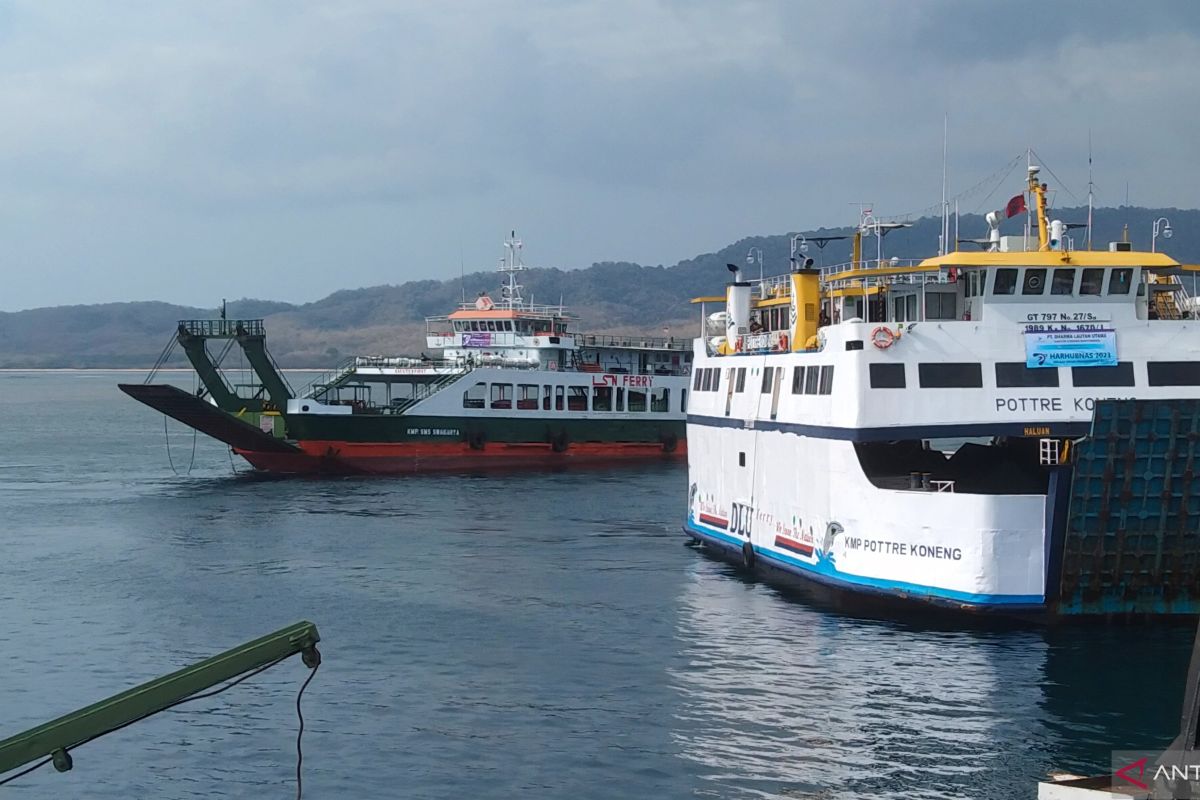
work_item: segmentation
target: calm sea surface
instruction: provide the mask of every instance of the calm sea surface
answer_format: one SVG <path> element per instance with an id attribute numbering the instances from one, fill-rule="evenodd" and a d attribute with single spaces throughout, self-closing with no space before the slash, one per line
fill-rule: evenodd
<path id="1" fill-rule="evenodd" d="M 120 394 L 114 385 L 139 373 L 7 373 L 0 380 L 0 738 L 302 618 L 319 625 L 324 663 L 304 698 L 306 798 L 654 798 L 1033 797 L 1035 781 L 1050 768 L 1103 771 L 1111 749 L 1163 745 L 1174 735 L 1192 631 L 1149 627 L 1063 631 L 961 632 L 844 618 L 804 604 L 683 546 L 678 526 L 687 493 L 684 467 L 479 477 L 269 480 L 254 477 L 218 443 L 193 435 L 172 421 L 168 430 L 177 477 L 169 466 L 162 417 Z M 165 798 L 294 797 L 295 694 L 307 672 L 296 658 L 220 696 L 154 717 L 74 751 L 75 770 L 60 775 L 48 767 L 0 790 L 14 797 Z"/>

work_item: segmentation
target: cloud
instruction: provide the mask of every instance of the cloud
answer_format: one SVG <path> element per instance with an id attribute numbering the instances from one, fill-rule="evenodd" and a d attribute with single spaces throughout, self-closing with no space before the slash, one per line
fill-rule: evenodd
<path id="1" fill-rule="evenodd" d="M 1200 14 L 1191 3 L 1159 4 L 1151 10 L 1110 3 L 923 4 L 658 1 L 484 3 L 358 2 L 12 3 L 0 13 L 0 225 L 11 275 L 0 307 L 153 297 L 181 303 L 237 292 L 248 268 L 286 281 L 259 281 L 245 292 L 303 301 L 348 286 L 453 274 L 460 249 L 469 267 L 492 263 L 502 231 L 523 227 L 533 261 L 570 267 L 612 258 L 668 263 L 749 235 L 852 222 L 854 201 L 869 200 L 884 214 L 928 207 L 940 197 L 942 116 L 949 113 L 951 191 L 967 187 L 1031 144 L 1077 194 L 1085 189 L 1087 132 L 1092 132 L 1102 201 L 1117 203 L 1130 179 L 1134 202 L 1194 206 L 1197 114 L 1191 77 L 1200 70 Z"/>

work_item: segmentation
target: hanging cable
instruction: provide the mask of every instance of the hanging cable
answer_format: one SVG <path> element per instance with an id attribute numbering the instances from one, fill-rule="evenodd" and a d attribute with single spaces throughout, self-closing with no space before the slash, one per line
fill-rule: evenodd
<path id="1" fill-rule="evenodd" d="M 312 668 L 310 674 L 301 687 L 296 698 L 296 710 L 298 721 L 298 728 L 296 742 L 297 761 L 296 766 L 296 774 L 297 800 L 301 800 L 303 791 L 302 776 L 303 753 L 302 748 L 302 739 L 305 728 L 304 718 L 301 707 L 301 701 L 306 689 L 315 676 L 320 665 L 319 663 Z"/>
<path id="2" fill-rule="evenodd" d="M 163 417 L 164 425 L 164 435 L 165 447 L 168 458 L 168 462 L 172 471 L 178 478 L 181 474 L 174 465 L 170 446 L 168 424 L 168 418 L 164 413 Z M 182 476 L 189 476 L 194 466 L 197 446 L 198 430 L 193 427 L 193 438 L 191 456 L 187 470 Z"/>
<path id="3" fill-rule="evenodd" d="M 181 705 L 203 699 L 214 697 L 274 667 L 291 657 L 289 654 L 271 662 L 216 689 L 184 698 L 162 708 L 116 726 L 82 741 L 75 745 L 71 749 L 77 748 L 162 712 L 171 710 Z M 297 753 L 296 775 L 297 783 L 297 800 L 302 800 L 302 739 L 304 731 L 304 722 L 301 706 L 301 701 L 305 691 L 315 676 L 320 664 L 311 668 L 309 675 L 303 683 L 296 697 L 296 707 L 299 723 L 296 743 Z M 15 774 L 0 780 L 0 787 L 31 773 L 52 762 L 53 755 Z"/>
<path id="4" fill-rule="evenodd" d="M 1077 204 L 1081 202 L 1070 190 L 1066 185 L 1064 181 L 1058 177 L 1037 152 L 1031 149 L 1030 152 L 1036 158 L 1040 164 L 1051 176 L 1057 182 L 1059 187 L 1069 195 Z"/>
<path id="5" fill-rule="evenodd" d="M 53 757 L 47 757 L 47 758 L 9 777 L 0 780 L 0 786 L 7 784 L 33 772 L 39 769 L 47 764 L 52 762 Z"/>

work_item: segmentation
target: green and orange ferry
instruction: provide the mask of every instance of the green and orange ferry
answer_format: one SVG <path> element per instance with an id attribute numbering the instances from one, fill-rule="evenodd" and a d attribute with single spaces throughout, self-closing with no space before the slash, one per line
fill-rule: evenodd
<path id="1" fill-rule="evenodd" d="M 267 351 L 263 320 L 214 319 L 181 320 L 161 363 L 174 345 L 180 345 L 203 386 L 196 394 L 163 383 L 121 384 L 120 390 L 154 409 L 220 441 L 259 470 L 284 473 L 394 473 L 682 458 L 686 453 L 685 422 L 691 360 L 690 343 L 667 338 L 579 334 L 571 330 L 576 317 L 564 307 L 525 303 L 520 283 L 522 243 L 512 235 L 499 270 L 506 280 L 496 301 L 485 292 L 446 316 L 427 318 L 427 345 L 440 357 L 356 356 L 296 391 Z M 221 372 L 221 360 L 236 343 L 258 379 L 250 386 L 235 385 Z"/>

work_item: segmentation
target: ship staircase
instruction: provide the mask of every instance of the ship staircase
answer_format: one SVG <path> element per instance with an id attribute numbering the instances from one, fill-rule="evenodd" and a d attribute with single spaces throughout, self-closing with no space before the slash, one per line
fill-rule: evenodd
<path id="1" fill-rule="evenodd" d="M 1151 294 L 1150 305 L 1156 318 L 1162 320 L 1175 320 L 1183 318 L 1190 305 L 1188 294 L 1180 276 L 1172 274 L 1155 275 L 1147 285 Z"/>
<path id="2" fill-rule="evenodd" d="M 1172 400 L 1097 400 L 1090 434 L 1073 446 L 1071 463 L 1052 473 L 1047 512 L 1052 539 L 1049 553 L 1047 599 L 1060 615 L 1200 615 L 1200 401 L 1176 399 Z"/>
<path id="3" fill-rule="evenodd" d="M 321 375 L 300 390 L 299 395 L 300 399 L 310 399 L 320 402 L 328 402 L 327 397 L 331 391 L 352 386 L 359 367 L 389 367 L 396 359 L 357 356 L 348 359 L 335 369 Z M 391 413 L 400 413 L 458 380 L 473 369 L 475 365 L 465 361 L 435 361 L 427 362 L 429 366 L 449 366 L 449 371 L 437 373 L 433 380 L 414 383 L 414 393 L 412 397 L 393 400 L 388 409 Z"/>

